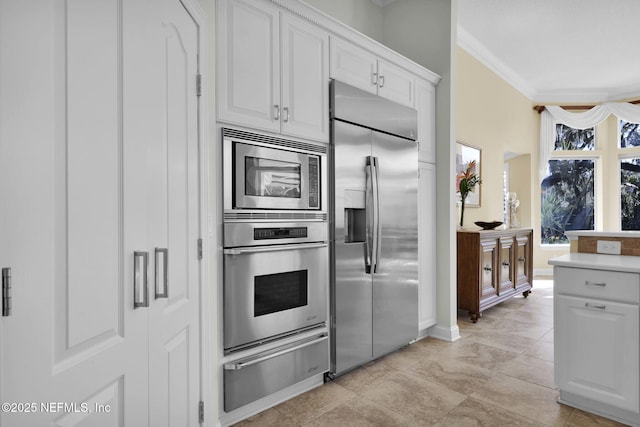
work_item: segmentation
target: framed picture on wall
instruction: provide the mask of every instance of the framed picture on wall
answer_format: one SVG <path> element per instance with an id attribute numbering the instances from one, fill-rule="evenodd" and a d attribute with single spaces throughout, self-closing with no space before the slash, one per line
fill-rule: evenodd
<path id="1" fill-rule="evenodd" d="M 456 177 L 461 171 L 465 170 L 471 161 L 475 161 L 476 163 L 475 173 L 482 177 L 481 170 L 481 149 L 472 145 L 457 140 L 456 147 Z M 470 192 L 466 198 L 465 207 L 481 207 L 481 185 L 476 185 L 474 191 Z M 458 199 L 460 197 L 458 193 Z"/>

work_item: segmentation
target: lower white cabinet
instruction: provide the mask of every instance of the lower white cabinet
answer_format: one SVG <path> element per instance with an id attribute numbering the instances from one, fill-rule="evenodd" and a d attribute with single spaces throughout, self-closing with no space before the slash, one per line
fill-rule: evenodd
<path id="1" fill-rule="evenodd" d="M 639 274 L 592 269 L 561 267 L 555 266 L 554 273 L 554 355 L 555 382 L 561 393 L 561 402 L 631 422 L 635 418 L 640 410 L 639 371 L 640 326 L 638 292 Z M 617 413 L 615 408 L 620 408 L 624 412 Z M 591 407 L 589 402 L 593 402 L 597 406 Z"/>

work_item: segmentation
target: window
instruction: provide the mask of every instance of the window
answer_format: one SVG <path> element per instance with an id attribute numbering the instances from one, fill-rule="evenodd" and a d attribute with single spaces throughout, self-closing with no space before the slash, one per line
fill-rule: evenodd
<path id="1" fill-rule="evenodd" d="M 563 124 L 556 124 L 556 134 L 555 147 L 548 164 L 546 176 L 541 185 L 541 244 L 564 244 L 569 242 L 563 232 L 570 230 L 593 230 L 595 221 L 594 215 L 595 209 L 595 166 L 598 156 L 595 152 L 595 128 L 589 128 L 584 130 L 572 128 Z"/>
<path id="2" fill-rule="evenodd" d="M 620 160 L 620 192 L 621 202 L 620 206 L 621 214 L 621 230 L 640 230 L 640 158 L 635 158 L 629 158 Z"/>
<path id="3" fill-rule="evenodd" d="M 620 135 L 619 142 L 619 148 L 623 148 L 636 147 L 640 146 L 640 124 L 628 122 L 621 120 L 619 122 L 619 131 Z"/>

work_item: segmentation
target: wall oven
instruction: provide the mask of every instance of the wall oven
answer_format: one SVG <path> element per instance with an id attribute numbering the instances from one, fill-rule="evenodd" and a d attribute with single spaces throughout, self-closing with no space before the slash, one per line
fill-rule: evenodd
<path id="1" fill-rule="evenodd" d="M 249 211 L 296 211 L 322 214 L 326 212 L 326 199 L 324 188 L 326 180 L 326 145 L 314 144 L 251 133 L 234 129 L 223 128 L 224 187 L 224 200 L 225 218 L 232 219 L 239 214 L 245 214 Z"/>
<path id="2" fill-rule="evenodd" d="M 289 222 L 263 223 L 247 222 L 225 223 L 224 276 L 224 352 L 234 351 L 279 338 L 298 331 L 324 325 L 327 319 L 328 266 L 327 227 L 325 222 Z"/>

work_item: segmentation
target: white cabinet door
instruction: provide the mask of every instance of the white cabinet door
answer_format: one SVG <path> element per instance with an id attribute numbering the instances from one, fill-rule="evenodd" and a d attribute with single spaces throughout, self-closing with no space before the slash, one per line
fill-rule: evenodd
<path id="1" fill-rule="evenodd" d="M 379 59 L 377 67 L 378 77 L 378 95 L 396 102 L 414 108 L 414 76 L 410 73 L 394 65 L 383 60 Z"/>
<path id="2" fill-rule="evenodd" d="M 418 230 L 419 234 L 419 332 L 436 324 L 436 302 L 436 253 L 435 249 L 436 223 L 436 167 L 432 164 L 419 162 L 418 210 L 419 214 Z"/>
<path id="3" fill-rule="evenodd" d="M 278 9 L 265 2 L 250 0 L 235 0 L 231 1 L 218 1 L 218 42 L 217 81 L 218 117 L 220 121 L 250 126 L 254 128 L 280 132 L 280 127 L 279 14 Z"/>
<path id="4" fill-rule="evenodd" d="M 153 314 L 155 310 L 168 318 L 178 312 L 199 318 L 198 288 L 189 288 L 189 302 L 180 307 L 168 307 L 151 296 L 150 307 L 134 309 L 134 250 L 150 251 L 149 280 L 154 283 L 153 247 L 165 243 L 153 240 L 161 217 L 182 229 L 193 228 L 171 210 L 157 208 L 158 187 L 167 186 L 168 203 L 182 204 L 198 216 L 197 203 L 173 196 L 172 187 L 197 197 L 197 101 L 195 94 L 196 27 L 179 0 L 132 0 L 122 1 L 85 0 L 64 2 L 0 2 L 1 66 L 0 96 L 0 178 L 0 267 L 11 267 L 13 283 L 13 314 L 0 320 L 0 402 L 35 402 L 30 412 L 0 412 L 0 426 L 55 425 L 136 426 L 157 425 L 196 426 L 199 395 L 199 327 L 184 317 L 172 316 L 170 328 Z M 172 335 L 177 338 L 166 340 L 165 352 L 174 349 L 170 365 L 156 371 L 159 353 L 154 336 Z M 189 360 L 190 372 L 180 369 L 187 351 L 179 345 L 185 334 L 186 329 L 196 357 Z M 191 65 L 189 75 L 181 75 L 169 70 L 187 62 Z M 169 235 L 168 246 L 180 243 L 184 230 Z M 198 282 L 199 268 L 188 267 L 189 280 Z M 163 392 L 179 400 L 169 403 L 155 400 Z M 163 158 L 173 140 L 180 146 Z M 169 50 L 177 53 L 170 62 L 164 61 Z M 184 178 L 180 168 L 188 169 L 189 181 Z M 169 266 L 175 273 L 188 274 L 177 267 Z M 174 88 L 188 85 L 188 94 Z M 39 55 L 24 55 L 37 50 Z"/>
<path id="5" fill-rule="evenodd" d="M 581 396 L 638 413 L 639 407 L 639 337 L 638 333 L 639 307 L 635 305 L 561 295 L 555 295 L 555 336 L 554 340 L 555 362 L 555 381 L 559 389 Z"/>
<path id="6" fill-rule="evenodd" d="M 415 107 L 418 113 L 418 132 L 419 154 L 419 161 L 434 163 L 436 162 L 435 140 L 435 88 L 432 84 L 420 79 L 416 79 L 415 90 Z"/>
<path id="7" fill-rule="evenodd" d="M 281 18 L 282 62 L 281 72 L 282 106 L 281 120 L 282 124 L 282 133 L 294 136 L 311 138 L 325 142 L 329 141 L 328 71 L 329 67 L 328 50 L 328 34 L 324 31 L 290 15 L 283 14 Z"/>
<path id="8" fill-rule="evenodd" d="M 198 101 L 196 85 L 198 70 L 198 26 L 178 0 L 148 0 L 149 4 L 143 11 L 152 24 L 148 32 L 144 57 L 148 70 L 143 81 L 137 82 L 138 89 L 146 92 L 140 106 L 146 105 L 146 109 L 133 117 L 138 123 L 132 123 L 146 140 L 146 174 L 147 216 L 139 220 L 145 221 L 146 243 L 143 250 L 149 251 L 149 307 L 138 311 L 146 311 L 148 315 L 149 418 L 151 426 L 199 426 L 198 407 L 200 396 L 199 365 L 200 361 L 199 294 L 200 279 L 198 250 L 199 226 L 199 192 Z"/>
<path id="9" fill-rule="evenodd" d="M 377 57 L 367 51 L 335 37 L 330 37 L 330 77 L 374 94 L 377 93 Z"/>

